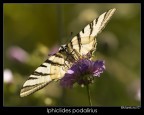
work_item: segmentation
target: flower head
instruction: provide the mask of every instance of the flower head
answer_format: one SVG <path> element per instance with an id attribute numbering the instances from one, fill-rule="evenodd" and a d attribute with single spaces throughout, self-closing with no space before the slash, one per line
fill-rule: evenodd
<path id="1" fill-rule="evenodd" d="M 23 49 L 18 46 L 13 46 L 9 48 L 8 53 L 7 53 L 9 58 L 13 60 L 20 61 L 18 62 L 24 63 L 28 60 L 29 54 Z"/>
<path id="2" fill-rule="evenodd" d="M 86 58 L 82 59 L 81 59 L 77 61 L 77 62 L 73 64 L 71 68 L 70 68 L 62 79 L 61 78 L 60 84 L 64 87 L 72 87 L 75 82 L 76 84 L 76 82 L 80 85 L 87 85 L 93 82 L 93 81 L 96 76 L 99 77 L 100 77 L 100 74 L 103 73 L 103 72 L 105 69 L 104 61 L 96 60 L 98 61 L 92 61 L 88 59 L 84 59 Z"/>

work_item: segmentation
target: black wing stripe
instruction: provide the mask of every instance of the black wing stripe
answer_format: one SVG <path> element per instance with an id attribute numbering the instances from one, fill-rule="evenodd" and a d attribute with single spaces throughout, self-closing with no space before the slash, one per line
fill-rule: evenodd
<path id="1" fill-rule="evenodd" d="M 45 65 L 41 64 L 40 67 L 48 67 Z"/>
<path id="2" fill-rule="evenodd" d="M 79 48 L 79 53 L 81 49 L 81 38 L 79 33 L 78 32 L 77 37 Z"/>
<path id="3" fill-rule="evenodd" d="M 24 88 L 22 89 L 31 87 L 35 87 L 41 84 L 36 84 L 34 85 L 29 85 L 22 87 Z"/>
<path id="4" fill-rule="evenodd" d="M 63 58 L 60 54 L 57 53 L 53 55 L 56 57 Z"/>
<path id="5" fill-rule="evenodd" d="M 70 46 L 73 51 L 73 45 L 71 40 L 70 42 Z"/>
<path id="6" fill-rule="evenodd" d="M 52 61 L 47 59 L 45 62 L 50 64 L 54 66 L 62 66 L 64 65 L 56 62 L 52 62 Z"/>
<path id="7" fill-rule="evenodd" d="M 84 33 L 84 27 L 82 30 L 82 33 Z"/>
<path id="8" fill-rule="evenodd" d="M 109 12 L 108 12 L 104 14 L 104 17 L 102 22 L 101 24 L 102 26 L 104 21 L 105 22 L 106 17 Z"/>
<path id="9" fill-rule="evenodd" d="M 93 27 L 93 22 L 89 24 L 90 28 L 90 33 L 89 38 L 91 34 L 92 34 L 93 28 Z"/>
<path id="10" fill-rule="evenodd" d="M 103 22 L 105 20 L 107 15 L 109 12 L 105 13 L 104 15 Z"/>
<path id="11" fill-rule="evenodd" d="M 24 86 L 23 89 L 23 90 L 26 89 L 33 87 L 39 86 L 39 85 L 44 83 L 39 83 L 37 84 Z M 22 92 L 21 91 L 21 93 L 22 93 Z"/>
<path id="12" fill-rule="evenodd" d="M 30 77 L 26 80 L 30 80 L 39 79 L 37 77 Z"/>
<path id="13" fill-rule="evenodd" d="M 51 74 L 44 73 L 35 71 L 30 75 L 40 76 L 44 76 L 51 75 Z"/>
<path id="14" fill-rule="evenodd" d="M 95 25 L 96 25 L 98 21 L 98 17 L 95 21 Z"/>

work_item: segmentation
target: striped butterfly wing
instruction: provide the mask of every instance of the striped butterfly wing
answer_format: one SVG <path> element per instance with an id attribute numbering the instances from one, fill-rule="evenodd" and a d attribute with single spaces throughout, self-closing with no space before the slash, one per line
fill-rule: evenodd
<path id="1" fill-rule="evenodd" d="M 51 56 L 42 64 L 32 73 L 24 84 L 21 90 L 20 95 L 22 97 L 29 95 L 41 89 L 47 85 L 53 80 L 57 80 L 64 76 L 64 75 L 66 71 L 65 69 L 64 71 L 64 59 L 60 53 L 57 53 Z"/>
<path id="2" fill-rule="evenodd" d="M 71 41 L 67 44 L 69 52 L 72 52 L 74 48 L 81 56 L 84 55 L 85 55 L 90 52 L 92 53 L 93 52 L 96 50 L 96 45 L 97 45 L 96 41 L 96 37 L 104 28 L 114 13 L 116 9 L 114 8 L 115 9 L 111 9 L 106 12 L 102 14 L 96 19 L 94 20 L 84 28 L 74 37 L 73 37 Z"/>

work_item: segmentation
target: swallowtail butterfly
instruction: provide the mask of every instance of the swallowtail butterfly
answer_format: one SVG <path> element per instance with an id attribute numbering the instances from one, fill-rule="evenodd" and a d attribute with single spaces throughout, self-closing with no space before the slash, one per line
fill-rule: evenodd
<path id="1" fill-rule="evenodd" d="M 66 44 L 60 47 L 58 52 L 54 54 L 49 56 L 47 60 L 43 63 L 32 73 L 24 84 L 21 90 L 20 95 L 22 97 L 29 95 L 41 89 L 47 85 L 52 81 L 56 81 L 62 78 L 70 67 L 71 67 L 74 62 L 84 55 L 86 55 L 90 52 L 91 56 L 96 49 L 97 42 L 96 44 L 96 37 L 104 28 L 114 13 L 116 9 L 114 8 L 113 8 L 102 14 L 97 18 L 90 23 L 85 27 L 75 36 Z M 91 58 L 91 57 L 92 56 L 88 57 Z"/>

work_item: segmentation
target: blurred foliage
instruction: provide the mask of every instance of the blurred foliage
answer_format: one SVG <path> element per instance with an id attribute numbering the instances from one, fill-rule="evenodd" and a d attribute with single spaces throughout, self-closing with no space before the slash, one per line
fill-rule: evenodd
<path id="1" fill-rule="evenodd" d="M 22 98 L 19 97 L 20 90 L 23 84 L 30 74 L 46 59 L 48 54 L 53 50 L 61 45 L 66 43 L 71 37 L 70 33 L 73 32 L 72 36 L 79 32 L 86 25 L 101 14 L 106 11 L 112 8 L 116 8 L 117 9 L 115 13 L 110 21 L 106 27 L 102 32 L 97 38 L 98 41 L 97 50 L 95 54 L 95 59 L 105 60 L 106 64 L 106 71 L 102 74 L 100 78 L 97 78 L 95 83 L 90 86 L 92 101 L 94 106 L 120 106 L 124 105 L 131 106 L 140 106 L 141 97 L 140 78 L 140 35 L 140 4 L 8 4 L 4 4 L 4 64 L 4 76 L 10 77 L 8 76 L 11 75 L 12 79 L 5 79 L 4 84 L 4 106 L 88 106 L 88 99 L 85 86 L 84 88 L 77 85 L 71 89 L 65 89 L 60 86 L 59 82 L 55 82 L 51 83 L 43 89 L 29 96 Z M 23 53 L 27 58 L 22 61 L 18 59 L 9 53 L 12 46 L 14 46 L 21 48 Z M 17 56 L 20 55 L 16 49 L 15 54 Z M 9 69 L 9 73 L 6 73 L 5 69 Z"/>

